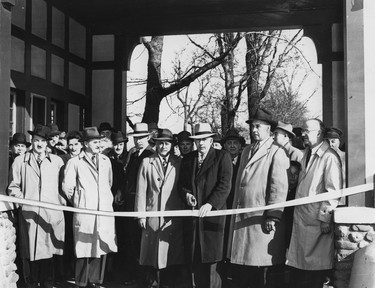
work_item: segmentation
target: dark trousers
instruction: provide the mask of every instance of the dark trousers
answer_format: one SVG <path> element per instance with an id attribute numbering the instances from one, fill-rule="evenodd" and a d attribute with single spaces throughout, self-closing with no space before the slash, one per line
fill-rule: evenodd
<path id="1" fill-rule="evenodd" d="M 76 285 L 81 286 L 79 287 L 84 287 L 88 285 L 88 283 L 102 284 L 104 279 L 104 275 L 106 259 L 106 255 L 104 255 L 99 258 L 77 258 L 75 264 L 75 277 Z"/>
<path id="2" fill-rule="evenodd" d="M 284 288 L 288 287 L 285 282 L 284 265 L 266 266 L 252 266 L 232 264 L 232 272 L 234 287 L 245 288 Z"/>
<path id="3" fill-rule="evenodd" d="M 192 267 L 193 283 L 194 283 L 196 288 L 221 288 L 222 286 L 222 281 L 220 272 L 218 268 L 219 268 L 218 263 L 199 263 L 195 262 Z"/>
<path id="4" fill-rule="evenodd" d="M 22 259 L 23 263 L 23 270 L 25 282 L 28 288 L 40 287 L 45 288 L 52 288 L 54 284 L 54 265 L 53 258 L 46 259 L 39 260 L 33 261 L 28 260 L 30 259 Z"/>
<path id="5" fill-rule="evenodd" d="M 290 271 L 290 288 L 322 288 L 324 283 L 326 280 L 331 274 L 332 270 L 303 270 L 292 267 L 289 267 Z"/>

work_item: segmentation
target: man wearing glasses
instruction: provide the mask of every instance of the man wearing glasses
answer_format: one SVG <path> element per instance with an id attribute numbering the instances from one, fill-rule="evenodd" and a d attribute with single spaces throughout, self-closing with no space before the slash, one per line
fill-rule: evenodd
<path id="1" fill-rule="evenodd" d="M 333 209 L 337 206 L 339 200 L 331 200 L 296 206 L 294 212 L 292 236 L 287 257 L 287 265 L 292 266 L 291 275 L 291 287 L 296 288 L 302 287 L 321 288 L 325 280 L 333 266 L 334 252 L 333 240 L 332 213 Z M 302 169 L 299 176 L 299 180 L 296 192 L 296 199 L 315 195 L 327 192 L 331 190 L 336 190 L 341 189 L 343 184 L 341 163 L 338 155 L 323 138 L 325 133 L 325 127 L 322 121 L 315 119 L 305 121 L 302 132 L 302 136 L 306 147 L 302 161 Z"/>

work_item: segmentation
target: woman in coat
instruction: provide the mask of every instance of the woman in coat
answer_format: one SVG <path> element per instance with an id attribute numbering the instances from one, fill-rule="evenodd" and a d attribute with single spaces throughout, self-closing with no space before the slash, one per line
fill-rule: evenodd
<path id="1" fill-rule="evenodd" d="M 184 207 L 177 191 L 177 183 L 181 159 L 171 154 L 172 144 L 174 141 L 173 134 L 167 129 L 160 129 L 157 137 L 153 138 L 156 142 L 156 147 L 157 153 L 145 158 L 142 162 L 138 174 L 135 207 L 136 211 L 142 212 L 147 211 L 157 211 L 180 210 Z M 183 239 L 181 218 L 175 217 L 153 217 L 149 218 L 140 218 L 139 222 L 142 229 L 141 248 L 139 261 L 140 265 L 151 266 L 157 270 L 184 263 L 183 250 Z"/>

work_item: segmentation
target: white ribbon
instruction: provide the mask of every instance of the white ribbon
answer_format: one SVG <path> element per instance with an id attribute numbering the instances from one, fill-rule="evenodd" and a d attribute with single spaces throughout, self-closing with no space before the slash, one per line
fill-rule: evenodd
<path id="1" fill-rule="evenodd" d="M 180 210 L 158 211 L 136 212 L 123 212 L 101 211 L 77 208 L 32 200 L 17 198 L 0 194 L 0 201 L 33 206 L 41 207 L 54 210 L 74 212 L 76 213 L 96 215 L 106 216 L 127 217 L 145 218 L 146 217 L 198 217 L 198 210 Z M 369 191 L 373 191 L 374 187 L 373 182 L 339 190 L 331 191 L 308 197 L 301 198 L 280 203 L 265 206 L 249 208 L 245 208 L 222 210 L 209 211 L 206 217 L 218 216 L 247 213 L 289 207 L 336 199 Z"/>

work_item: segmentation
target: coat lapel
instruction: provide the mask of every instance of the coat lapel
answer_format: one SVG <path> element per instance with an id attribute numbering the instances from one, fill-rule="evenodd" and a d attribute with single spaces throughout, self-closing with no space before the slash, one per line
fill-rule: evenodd
<path id="1" fill-rule="evenodd" d="M 210 149 L 207 154 L 198 173 L 197 178 L 204 174 L 205 172 L 206 171 L 213 165 L 215 157 L 215 153 L 214 148 L 210 148 Z M 198 161 L 198 158 L 196 158 L 196 161 Z M 194 164 L 196 164 L 195 162 Z"/>
<path id="2" fill-rule="evenodd" d="M 299 183 L 305 178 L 309 171 L 314 165 L 317 160 L 324 154 L 329 147 L 329 144 L 325 142 L 323 142 L 323 143 L 316 152 L 317 153 L 312 154 L 307 167 L 306 166 L 306 161 L 307 149 L 305 149 L 304 154 L 302 160 L 302 168 L 300 174 L 300 178 L 299 176 L 298 183 Z"/>
<path id="3" fill-rule="evenodd" d="M 273 142 L 273 141 L 272 137 L 270 137 L 261 145 L 254 155 L 251 155 L 251 148 L 248 156 L 251 157 L 248 162 L 246 166 L 247 167 L 251 165 L 255 162 L 262 158 L 269 153 L 269 150 Z"/>
<path id="4" fill-rule="evenodd" d="M 157 154 L 150 156 L 151 160 L 151 163 L 157 172 L 159 176 L 159 178 L 160 176 L 163 180 L 165 176 L 163 172 L 163 168 L 159 157 L 158 157 Z"/>
<path id="5" fill-rule="evenodd" d="M 25 156 L 25 163 L 26 161 L 40 178 L 40 174 L 41 176 L 39 165 L 37 163 L 36 159 L 33 154 L 32 152 L 28 152 Z"/>

